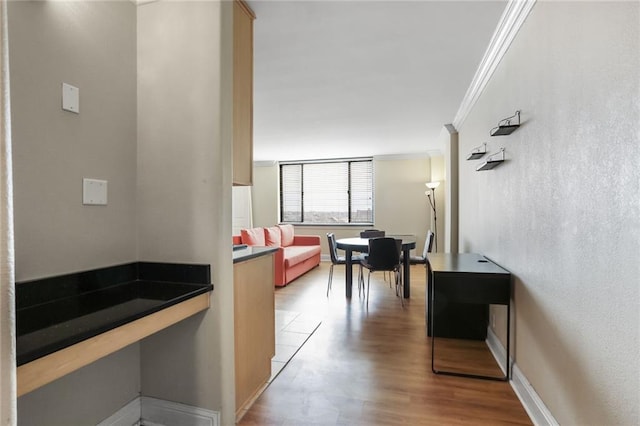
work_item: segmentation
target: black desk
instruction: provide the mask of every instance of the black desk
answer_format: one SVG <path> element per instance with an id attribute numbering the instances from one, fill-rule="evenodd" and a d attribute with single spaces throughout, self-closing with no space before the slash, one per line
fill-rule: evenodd
<path id="1" fill-rule="evenodd" d="M 357 252 L 364 253 L 368 252 L 368 238 L 343 238 L 336 241 L 337 248 L 345 250 L 346 264 L 345 271 L 346 297 L 351 299 L 352 293 L 352 252 Z M 391 237 L 402 240 L 403 262 L 403 278 L 404 298 L 410 298 L 410 251 L 416 247 L 416 241 L 414 236 L 398 236 L 388 235 Z"/>
<path id="2" fill-rule="evenodd" d="M 509 272 L 481 255 L 470 253 L 459 254 L 429 253 L 427 265 L 427 329 L 432 341 L 432 371 L 437 374 L 445 374 L 459 376 L 498 380 L 508 380 L 509 372 L 508 366 L 510 343 L 510 318 L 511 276 Z M 479 308 L 487 312 L 490 304 L 507 305 L 507 331 L 505 377 L 501 378 L 436 370 L 434 366 L 435 350 L 435 337 L 445 337 L 470 338 L 466 334 L 476 332 L 467 330 L 455 330 L 450 334 L 443 336 L 435 321 L 445 318 L 446 311 L 450 306 L 454 307 L 463 305 L 467 309 Z M 471 322 L 475 321 L 477 326 L 484 330 L 486 337 L 487 318 L 480 316 L 480 322 L 476 313 L 471 312 Z"/>

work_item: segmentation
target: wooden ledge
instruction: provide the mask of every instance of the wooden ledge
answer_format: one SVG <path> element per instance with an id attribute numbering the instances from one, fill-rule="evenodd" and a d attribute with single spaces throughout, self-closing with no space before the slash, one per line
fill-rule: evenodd
<path id="1" fill-rule="evenodd" d="M 208 308 L 209 306 L 210 293 L 205 293 L 159 311 L 71 346 L 17 367 L 17 395 L 21 396 L 108 355 Z"/>

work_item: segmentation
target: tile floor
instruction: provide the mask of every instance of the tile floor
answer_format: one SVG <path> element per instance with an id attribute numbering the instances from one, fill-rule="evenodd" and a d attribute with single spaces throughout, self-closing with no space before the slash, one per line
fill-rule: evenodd
<path id="1" fill-rule="evenodd" d="M 276 339 L 276 351 L 275 355 L 272 359 L 272 374 L 269 383 L 275 378 L 318 327 L 321 323 L 320 317 L 316 315 L 282 310 L 275 310 L 275 317 Z"/>

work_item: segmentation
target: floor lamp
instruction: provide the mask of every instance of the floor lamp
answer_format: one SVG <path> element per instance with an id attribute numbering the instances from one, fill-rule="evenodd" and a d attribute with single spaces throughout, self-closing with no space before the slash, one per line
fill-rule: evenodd
<path id="1" fill-rule="evenodd" d="M 433 228 L 434 236 L 434 240 L 435 250 L 437 253 L 437 244 L 438 240 L 437 235 L 437 222 L 436 209 L 435 190 L 440 184 L 440 181 L 428 182 L 424 184 L 430 189 L 424 192 L 427 197 L 433 212 L 433 218 L 434 230 Z"/>

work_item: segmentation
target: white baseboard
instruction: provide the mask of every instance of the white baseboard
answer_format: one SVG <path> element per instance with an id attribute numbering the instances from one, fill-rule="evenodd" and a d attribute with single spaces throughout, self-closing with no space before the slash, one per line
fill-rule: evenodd
<path id="1" fill-rule="evenodd" d="M 140 426 L 141 410 L 141 401 L 140 397 L 137 397 L 108 418 L 99 423 L 97 426 Z"/>
<path id="2" fill-rule="evenodd" d="M 514 391 L 535 426 L 560 426 L 517 365 L 510 357 L 509 364 L 511 374 L 510 384 Z M 488 327 L 486 343 L 504 373 L 504 368 L 503 364 L 506 357 L 506 351 L 502 344 L 490 327 Z"/>
<path id="3" fill-rule="evenodd" d="M 492 327 L 487 327 L 487 334 L 486 343 L 492 354 L 496 360 L 502 371 L 506 375 L 504 363 L 506 358 L 506 351 L 502 344 L 496 335 L 491 328 Z M 513 363 L 511 356 L 508 361 L 509 363 L 510 372 L 511 372 Z"/>
<path id="4" fill-rule="evenodd" d="M 220 422 L 220 413 L 218 412 L 169 401 L 143 396 L 141 406 L 142 410 L 141 421 L 141 425 L 164 425 L 169 426 L 173 425 L 196 426 L 219 426 Z"/>
<path id="5" fill-rule="evenodd" d="M 531 419 L 535 426 L 540 426 L 546 425 L 551 426 L 558 426 L 559 424 L 548 409 L 517 365 L 514 362 L 513 367 L 513 376 L 510 383 L 516 394 L 522 403 L 527 413 Z"/>
<path id="6" fill-rule="evenodd" d="M 98 426 L 170 426 L 174 425 L 189 426 L 220 426 L 220 413 L 218 412 L 174 402 L 148 397 L 141 396 L 133 400 L 108 418 L 98 424 Z"/>

